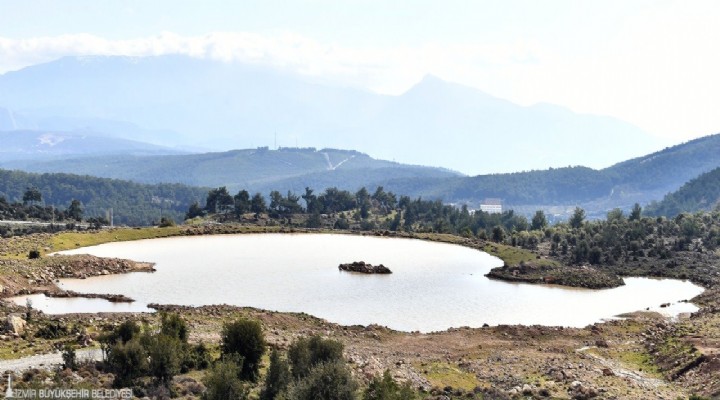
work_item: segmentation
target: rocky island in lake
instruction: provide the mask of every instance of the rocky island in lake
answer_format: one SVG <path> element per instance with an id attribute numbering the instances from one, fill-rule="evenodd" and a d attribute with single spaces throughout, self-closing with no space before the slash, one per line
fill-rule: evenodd
<path id="1" fill-rule="evenodd" d="M 385 267 L 382 263 L 376 266 L 366 263 L 363 261 L 356 261 L 356 262 L 340 264 L 338 268 L 342 271 L 356 272 L 368 274 L 391 274 L 392 272 L 389 268 Z"/>

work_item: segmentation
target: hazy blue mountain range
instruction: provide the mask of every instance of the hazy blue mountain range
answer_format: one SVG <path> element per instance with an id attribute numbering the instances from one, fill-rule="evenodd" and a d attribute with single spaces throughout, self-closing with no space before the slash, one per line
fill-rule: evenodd
<path id="1" fill-rule="evenodd" d="M 354 190 L 362 186 L 371 186 L 390 179 L 435 178 L 457 177 L 461 174 L 445 169 L 406 165 L 393 162 L 374 159 L 361 152 L 330 149 L 310 149 L 282 148 L 278 150 L 261 148 L 215 153 L 159 156 L 129 156 L 125 155 L 63 159 L 42 162 L 35 160 L 25 160 L 10 162 L 0 162 L 0 166 L 34 172 L 61 172 L 131 180 L 144 183 L 182 183 L 187 185 L 216 187 L 225 186 L 234 191 L 242 188 L 267 194 L 272 190 L 285 190 L 303 191 L 306 186 L 319 189 L 335 186 Z"/>
<path id="2" fill-rule="evenodd" d="M 641 157 L 622 162 L 608 168 L 597 170 L 585 167 L 570 167 L 503 174 L 480 175 L 472 177 L 462 176 L 449 170 L 412 166 L 374 159 L 356 151 L 325 149 L 321 150 L 288 148 L 278 150 L 256 149 L 214 153 L 162 156 L 113 156 L 47 161 L 24 161 L 0 163 L 3 168 L 16 168 L 38 172 L 67 172 L 133 180 L 146 183 L 171 182 L 210 187 L 227 186 L 234 192 L 241 188 L 267 195 L 272 190 L 302 192 L 306 186 L 320 191 L 330 186 L 354 191 L 363 186 L 370 188 L 381 186 L 398 194 L 469 205 L 476 209 L 485 198 L 500 198 L 507 207 L 529 215 L 538 209 L 545 209 L 552 215 L 563 215 L 578 206 L 585 207 L 590 215 L 601 216 L 614 207 L 629 209 L 636 202 L 643 204 L 658 200 L 704 172 L 720 167 L 720 135 L 711 135 Z"/>
<path id="3" fill-rule="evenodd" d="M 178 150 L 156 145 L 102 135 L 92 132 L 83 133 L 78 131 L 72 132 L 33 130 L 0 131 L 0 162 L 15 160 L 28 160 L 31 164 L 43 160 L 92 155 L 96 156 L 119 155 L 145 155 L 180 154 Z"/>
<path id="4" fill-rule="evenodd" d="M 240 187 L 267 195 L 272 190 L 303 192 L 307 185 L 318 192 L 333 186 L 354 191 L 363 185 L 372 190 L 379 185 L 397 194 L 468 204 L 474 208 L 487 197 L 501 198 L 506 209 L 512 208 L 523 214 L 531 214 L 538 209 L 548 210 L 551 217 L 561 218 L 576 206 L 584 207 L 591 217 L 603 217 L 608 210 L 615 207 L 629 208 L 636 202 L 646 204 L 685 184 L 682 189 L 646 209 L 649 214 L 673 215 L 678 212 L 712 208 L 717 204 L 720 160 L 720 135 L 712 135 L 599 170 L 582 167 L 571 167 L 505 174 L 497 174 L 468 177 L 447 170 L 411 166 L 373 159 L 357 151 L 300 149 L 269 150 L 265 148 L 216 153 L 164 156 L 114 156 L 41 162 L 24 160 L 26 168 L 56 165 L 68 169 L 100 170 L 115 176 L 123 175 L 150 181 L 208 180 L 206 187 L 229 186 L 234 194 Z M 94 216 L 114 206 L 127 223 L 146 223 L 158 217 L 162 208 L 178 219 L 192 200 L 202 201 L 208 189 L 172 184 L 143 184 L 85 176 L 62 174 L 35 174 L 0 170 L 0 194 L 17 201 L 28 186 L 35 186 L 45 193 L 47 203 L 65 207 L 73 197 L 82 200 Z M 109 165 L 103 170 L 103 161 Z"/>
<path id="5" fill-rule="evenodd" d="M 660 143 L 636 127 L 613 118 L 578 114 L 561 107 L 544 104 L 525 107 L 488 95 L 478 90 L 429 76 L 400 96 L 381 95 L 355 89 L 319 84 L 299 76 L 265 67 L 202 60 L 181 56 L 141 57 L 93 57 L 69 57 L 0 75 L 0 105 L 14 111 L 0 118 L 0 125 L 16 129 L 88 130 L 107 133 L 117 137 L 168 146 L 193 146 L 221 150 L 267 146 L 283 146 L 354 149 L 378 158 L 418 165 L 440 166 L 470 174 L 514 171 L 581 165 L 598 168 L 662 148 Z"/>

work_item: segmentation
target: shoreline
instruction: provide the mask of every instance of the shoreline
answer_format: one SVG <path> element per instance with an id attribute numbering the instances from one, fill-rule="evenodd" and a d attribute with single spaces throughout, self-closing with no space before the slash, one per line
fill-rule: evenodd
<path id="1" fill-rule="evenodd" d="M 500 253 L 498 244 L 446 234 L 422 234 L 382 231 L 369 232 L 325 229 L 321 230 L 304 228 L 298 229 L 285 229 L 281 227 L 267 227 L 236 225 L 225 225 L 220 227 L 211 225 L 209 230 L 207 226 L 201 228 L 193 227 L 188 227 L 170 235 L 156 235 L 151 238 L 222 235 L 265 234 L 331 234 L 412 239 L 459 245 L 476 250 L 482 251 L 499 258 Z M 58 254 L 48 258 L 61 257 L 91 257 L 84 262 L 94 265 L 95 269 L 81 274 L 80 278 L 111 274 L 117 274 L 133 272 L 154 272 L 153 263 L 139 262 L 133 260 L 111 259 L 81 255 L 68 255 Z M 43 294 L 49 297 L 68 298 L 98 298 L 107 300 L 111 302 L 131 302 L 135 300 L 121 294 L 90 293 L 86 294 L 63 290 L 53 283 L 52 288 L 41 287 L 9 294 L 4 293 L 0 298 L 5 298 L 31 294 Z M 118 260 L 132 264 L 132 268 L 117 269 L 104 273 L 98 273 L 97 269 L 103 265 L 96 260 Z M 512 278 L 499 280 L 518 283 L 530 283 L 548 286 L 597 290 L 599 288 L 580 285 L 562 285 L 557 282 L 517 280 Z M 180 307 L 199 308 L 207 306 L 184 306 L 168 304 L 147 304 L 146 307 L 157 310 L 161 310 L 167 307 Z M 485 276 L 491 279 L 496 279 L 492 274 L 495 268 Z M 117 242 L 122 240 L 99 241 L 103 243 Z M 166 228 L 144 228 L 145 232 L 150 229 L 161 230 Z M 456 328 L 452 326 L 437 332 L 441 332 Z M 125 229 L 117 229 L 109 232 L 127 231 Z M 590 323 L 604 323 L 602 319 Z M 647 310 L 642 308 L 628 312 Z M 613 315 L 602 318 L 612 318 L 617 317 Z M 520 323 L 510 325 L 526 326 Z M 562 325 L 541 325 L 550 327 Z M 92 233 L 85 233 L 82 235 L 92 235 Z M 479 326 L 471 329 L 482 329 Z M 409 331 L 396 330 L 400 332 L 411 332 Z M 272 312 L 285 312 L 277 311 L 266 310 Z M 145 240 L 145 238 L 140 238 L 136 240 Z M 695 304 L 701 309 L 700 304 Z M 497 268 L 508 268 L 505 266 Z M 117 311 L 123 313 L 127 311 Z"/>
<path id="2" fill-rule="evenodd" d="M 396 379 L 407 381 L 422 391 L 442 393 L 442 387 L 451 386 L 457 390 L 473 391 L 473 387 L 497 387 L 508 393 L 527 384 L 535 391 L 544 390 L 560 398 L 567 396 L 576 381 L 610 396 L 643 399 L 686 397 L 703 388 L 702 384 L 713 376 L 696 366 L 690 369 L 695 375 L 687 375 L 686 367 L 695 364 L 698 353 L 664 344 L 697 339 L 685 338 L 686 326 L 711 326 L 716 317 L 711 306 L 699 304 L 700 310 L 687 318 L 671 321 L 657 313 L 640 310 L 621 320 L 612 319 L 579 328 L 552 327 L 536 325 L 500 325 L 474 328 L 460 327 L 425 333 L 400 331 L 376 325 L 361 326 L 357 325 L 344 326 L 304 313 L 278 312 L 253 308 L 221 305 L 192 307 L 188 306 L 156 305 L 159 311 L 177 312 L 192 325 L 191 338 L 193 342 L 218 343 L 223 322 L 242 317 L 259 319 L 269 343 L 275 348 L 284 349 L 297 337 L 315 333 L 342 341 L 346 346 L 346 356 L 357 377 L 364 381 L 388 369 Z M 113 231 L 91 240 L 119 241 L 123 234 L 134 233 L 138 239 L 205 234 L 315 233 L 352 234 L 363 236 L 385 236 L 381 233 L 238 226 L 231 228 L 222 227 L 192 227 L 163 232 L 165 228 L 127 229 L 124 233 Z M 83 326 L 93 337 L 100 327 L 130 319 L 157 323 L 161 313 L 91 313 L 51 315 L 34 312 L 32 324 L 36 326 L 55 321 Z M 532 254 L 492 243 L 449 235 L 425 234 L 396 234 L 387 236 L 458 244 L 495 255 L 503 254 L 510 260 L 517 260 Z M 25 339 L 17 338 L 0 345 L 0 358 L 20 358 L 49 351 L 51 344 L 35 339 L 24 347 L 13 343 L 25 343 Z M 683 356 L 679 364 L 664 364 L 665 353 L 656 353 L 658 349 Z M 9 313 L 22 313 L 26 308 L 4 302 L 1 306 Z M 40 267 L 42 262 L 33 260 L 16 260 L 9 264 Z M 705 343 L 702 356 L 711 361 L 715 358 Z M 78 270 L 88 276 L 101 275 L 97 266 L 88 271 Z M 705 290 L 700 297 L 711 299 L 717 297 L 714 290 Z M 703 330 L 702 337 L 713 338 L 715 332 Z M 64 237 L 67 246 L 82 242 Z M 688 379 L 681 382 L 672 378 L 680 373 Z M 127 273 L 119 268 L 112 273 Z"/>

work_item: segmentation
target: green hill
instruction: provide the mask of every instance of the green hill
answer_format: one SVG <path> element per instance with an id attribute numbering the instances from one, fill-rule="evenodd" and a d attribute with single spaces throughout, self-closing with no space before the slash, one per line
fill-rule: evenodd
<path id="1" fill-rule="evenodd" d="M 61 171 L 137 181 L 147 183 L 171 182 L 197 186 L 213 187 L 226 186 L 232 192 L 242 189 L 267 195 L 271 190 L 302 192 L 306 186 L 320 191 L 331 186 L 353 191 L 363 186 L 370 188 L 381 186 L 400 195 L 442 200 L 449 203 L 466 204 L 475 209 L 486 198 L 500 198 L 506 209 L 512 208 L 521 213 L 529 215 L 542 208 L 559 219 L 578 206 L 585 208 L 589 217 L 604 217 L 608 210 L 617 207 L 629 210 L 634 203 L 647 204 L 660 198 L 701 174 L 720 167 L 720 135 L 713 135 L 691 141 L 599 170 L 583 167 L 570 167 L 512 173 L 466 177 L 445 169 L 405 165 L 389 161 L 378 160 L 357 151 L 305 148 L 281 148 L 277 150 L 262 148 L 215 153 L 155 156 L 113 156 L 29 163 L 13 166 L 33 171 L 54 172 Z"/>
<path id="2" fill-rule="evenodd" d="M 393 162 L 374 159 L 365 154 L 353 151 L 330 149 L 317 150 L 313 148 L 281 148 L 277 150 L 259 148 L 215 153 L 156 156 L 113 156 L 59 160 L 43 162 L 8 162 L 0 165 L 32 172 L 62 172 L 130 180 L 143 183 L 178 183 L 195 186 L 226 186 L 232 191 L 244 189 L 266 193 L 272 190 L 285 191 L 289 190 L 302 191 L 307 186 L 320 189 L 336 186 L 354 190 L 362 186 L 373 186 L 375 182 L 390 179 L 456 177 L 461 175 L 445 169 L 405 165 Z"/>
<path id="3" fill-rule="evenodd" d="M 75 198 L 83 203 L 85 217 L 106 217 L 106 211 L 113 208 L 115 224 L 146 225 L 160 220 L 161 214 L 181 221 L 191 202 L 203 200 L 207 193 L 207 189 L 190 187 L 178 184 L 142 184 L 119 180 L 67 174 L 37 174 L 15 171 L 0 170 L 0 196 L 11 202 L 20 202 L 28 187 L 38 188 L 45 204 L 65 209 Z"/>
<path id="4" fill-rule="evenodd" d="M 553 168 L 545 170 L 441 179 L 433 178 L 393 179 L 383 183 L 386 189 L 407 195 L 440 198 L 447 202 L 476 204 L 486 198 L 500 198 L 506 206 L 521 210 L 526 207 L 532 213 L 535 209 L 555 206 L 564 207 L 570 210 L 578 205 L 603 218 L 606 211 L 616 207 L 628 209 L 636 202 L 643 204 L 659 199 L 669 192 L 676 190 L 687 181 L 720 166 L 720 135 L 711 135 L 617 164 L 605 169 L 597 170 L 584 167 Z"/>
<path id="5" fill-rule="evenodd" d="M 650 204 L 646 209 L 647 215 L 656 215 L 673 216 L 685 212 L 709 211 L 717 208 L 720 203 L 720 169 L 719 167 L 688 182 L 675 192 L 667 194 L 662 201 Z"/>

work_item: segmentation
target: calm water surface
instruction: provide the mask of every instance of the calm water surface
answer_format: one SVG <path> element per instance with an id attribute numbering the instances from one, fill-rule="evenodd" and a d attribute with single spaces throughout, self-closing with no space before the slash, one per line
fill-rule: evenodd
<path id="1" fill-rule="evenodd" d="M 693 311 L 698 309 L 691 304 L 677 302 L 701 294 L 702 288 L 685 281 L 628 278 L 624 287 L 602 290 L 569 289 L 553 286 L 518 284 L 490 280 L 483 276 L 491 268 L 502 265 L 502 261 L 483 252 L 455 245 L 406 239 L 326 234 L 258 234 L 168 238 L 107 244 L 64 252 L 64 254 L 90 254 L 103 257 L 116 257 L 156 263 L 157 272 L 96 277 L 84 280 L 61 279 L 61 287 L 79 292 L 124 294 L 136 300 L 132 305 L 73 299 L 50 299 L 35 297 L 34 304 L 47 312 L 140 311 L 149 303 L 192 305 L 227 304 L 256 307 L 270 310 L 304 312 L 342 324 L 379 324 L 402 330 L 432 331 L 462 326 L 478 327 L 484 324 L 529 324 L 582 326 L 623 313 L 650 307 L 668 313 Z M 374 264 L 382 263 L 394 272 L 390 275 L 365 275 L 338 271 L 337 264 L 361 260 Z M 659 309 L 659 304 L 675 303 L 672 307 Z M 103 309 L 95 309 L 101 302 Z"/>

